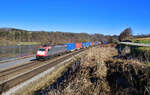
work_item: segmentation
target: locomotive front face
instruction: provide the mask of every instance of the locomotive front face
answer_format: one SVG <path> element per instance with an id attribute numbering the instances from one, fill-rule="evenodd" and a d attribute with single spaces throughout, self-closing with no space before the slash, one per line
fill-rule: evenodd
<path id="1" fill-rule="evenodd" d="M 37 52 L 37 56 L 46 56 L 46 49 L 44 48 L 40 48 Z"/>

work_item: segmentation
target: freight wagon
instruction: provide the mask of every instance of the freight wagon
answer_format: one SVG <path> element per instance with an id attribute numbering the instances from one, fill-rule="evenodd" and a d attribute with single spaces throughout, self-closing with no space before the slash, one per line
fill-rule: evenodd
<path id="1" fill-rule="evenodd" d="M 106 41 L 104 41 L 103 44 L 108 44 L 108 42 Z"/>
<path id="2" fill-rule="evenodd" d="M 102 42 L 98 42 L 99 46 L 101 43 Z"/>
<path id="3" fill-rule="evenodd" d="M 92 42 L 92 46 L 95 46 L 95 42 Z"/>
<path id="4" fill-rule="evenodd" d="M 76 49 L 78 49 L 82 48 L 82 43 L 76 43 Z"/>
<path id="5" fill-rule="evenodd" d="M 86 48 L 86 42 L 82 42 L 82 48 Z"/>
<path id="6" fill-rule="evenodd" d="M 86 47 L 89 47 L 89 42 L 86 42 Z"/>
<path id="7" fill-rule="evenodd" d="M 99 45 L 98 44 L 98 42 L 95 42 L 95 46 Z"/>
<path id="8" fill-rule="evenodd" d="M 76 48 L 76 43 L 70 43 L 66 44 L 67 46 L 67 51 L 74 51 Z"/>
<path id="9" fill-rule="evenodd" d="M 92 42 L 89 42 L 89 46 L 92 46 Z"/>

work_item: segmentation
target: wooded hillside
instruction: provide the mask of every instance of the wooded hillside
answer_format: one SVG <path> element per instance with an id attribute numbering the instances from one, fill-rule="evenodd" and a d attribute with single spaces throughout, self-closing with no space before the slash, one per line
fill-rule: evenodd
<path id="1" fill-rule="evenodd" d="M 102 34 L 92 34 L 92 35 L 85 33 L 75 33 L 63 32 L 55 31 L 57 32 L 50 31 L 52 32 L 40 31 L 30 31 L 18 29 L 12 28 L 1 28 L 0 31 L 0 40 L 5 40 L 15 42 L 38 42 L 45 43 L 49 42 L 53 44 L 60 44 L 73 42 L 77 42 L 92 41 L 107 41 L 109 37 L 106 37 Z"/>

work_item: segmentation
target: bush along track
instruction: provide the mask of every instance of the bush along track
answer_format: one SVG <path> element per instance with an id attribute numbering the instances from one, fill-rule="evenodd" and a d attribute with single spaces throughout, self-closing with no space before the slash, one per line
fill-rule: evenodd
<path id="1" fill-rule="evenodd" d="M 150 61 L 150 47 L 137 47 L 133 49 L 132 50 L 131 54 L 133 58 L 136 58 L 141 61 L 145 63 L 149 63 Z"/>
<path id="2" fill-rule="evenodd" d="M 111 61 L 106 62 L 107 66 L 107 80 L 109 84 L 110 88 L 110 91 L 111 95 L 150 95 L 150 67 L 146 66 L 147 65 L 142 65 L 130 63 L 125 64 L 124 61 L 117 61 L 115 62 L 111 60 Z"/>

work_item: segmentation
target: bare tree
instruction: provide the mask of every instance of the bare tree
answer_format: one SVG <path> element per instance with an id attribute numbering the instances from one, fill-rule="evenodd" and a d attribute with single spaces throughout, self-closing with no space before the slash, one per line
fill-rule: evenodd
<path id="1" fill-rule="evenodd" d="M 119 40 L 122 41 L 127 40 L 131 40 L 132 36 L 133 38 L 132 33 L 132 29 L 131 28 L 127 28 L 122 32 L 120 33 Z"/>

